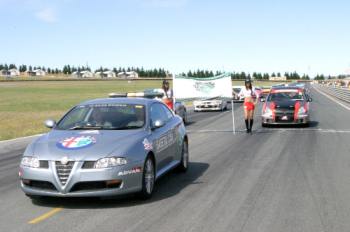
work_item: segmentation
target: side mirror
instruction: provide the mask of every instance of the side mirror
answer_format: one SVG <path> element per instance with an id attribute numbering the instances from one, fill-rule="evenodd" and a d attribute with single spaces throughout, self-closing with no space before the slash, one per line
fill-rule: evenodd
<path id="1" fill-rule="evenodd" d="M 52 128 L 56 126 L 56 121 L 55 121 L 51 119 L 47 119 L 49 120 L 46 120 L 44 124 L 45 124 L 46 127 L 51 129 Z"/>
<path id="2" fill-rule="evenodd" d="M 307 101 L 310 102 L 312 102 L 312 98 L 310 96 Z"/>
<path id="3" fill-rule="evenodd" d="M 265 98 L 263 97 L 261 98 L 260 99 L 261 102 L 265 102 Z"/>
<path id="4" fill-rule="evenodd" d="M 163 127 L 165 124 L 166 123 L 162 120 L 154 120 L 156 121 L 152 122 L 152 128 L 153 130 L 156 129 Z"/>

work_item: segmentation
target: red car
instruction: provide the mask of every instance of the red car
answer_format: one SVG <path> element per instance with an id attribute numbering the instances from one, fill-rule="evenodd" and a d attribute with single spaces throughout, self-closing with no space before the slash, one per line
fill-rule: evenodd
<path id="1" fill-rule="evenodd" d="M 309 111 L 309 103 L 313 100 L 305 93 L 304 89 L 296 87 L 275 87 L 277 88 L 272 88 L 263 106 L 262 115 L 262 126 L 277 124 L 299 124 L 308 125 L 310 116 Z"/>

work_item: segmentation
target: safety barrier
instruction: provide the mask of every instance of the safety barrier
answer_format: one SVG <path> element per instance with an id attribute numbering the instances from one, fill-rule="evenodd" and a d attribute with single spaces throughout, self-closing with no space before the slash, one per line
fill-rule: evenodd
<path id="1" fill-rule="evenodd" d="M 350 103 L 350 89 L 345 87 L 337 87 L 324 85 L 320 84 L 316 84 L 316 86 L 315 87 L 328 94 L 342 100 L 347 102 Z"/>

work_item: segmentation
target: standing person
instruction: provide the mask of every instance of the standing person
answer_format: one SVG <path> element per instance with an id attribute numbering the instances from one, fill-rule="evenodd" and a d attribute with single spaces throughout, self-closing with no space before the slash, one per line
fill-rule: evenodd
<path id="1" fill-rule="evenodd" d="M 252 131 L 254 115 L 255 105 L 257 104 L 259 96 L 252 85 L 251 80 L 246 80 L 245 83 L 245 87 L 242 88 L 239 94 L 239 96 L 244 97 L 244 115 L 246 127 L 246 131 L 247 133 L 251 133 Z"/>
<path id="2" fill-rule="evenodd" d="M 167 80 L 163 80 L 162 86 L 163 92 L 164 90 L 163 102 L 172 110 L 174 110 L 173 96 L 173 92 L 171 88 L 170 90 L 170 85 L 168 81 Z"/>

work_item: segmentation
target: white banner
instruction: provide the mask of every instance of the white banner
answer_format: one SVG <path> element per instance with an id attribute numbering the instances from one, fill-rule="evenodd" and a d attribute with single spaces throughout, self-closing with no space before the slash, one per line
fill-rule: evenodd
<path id="1" fill-rule="evenodd" d="M 228 74 L 224 74 L 219 76 L 207 78 L 199 78 L 189 77 L 175 76 L 173 80 L 173 85 L 174 97 L 177 99 L 197 99 L 220 98 L 227 98 L 232 99 L 232 87 L 231 76 Z"/>

